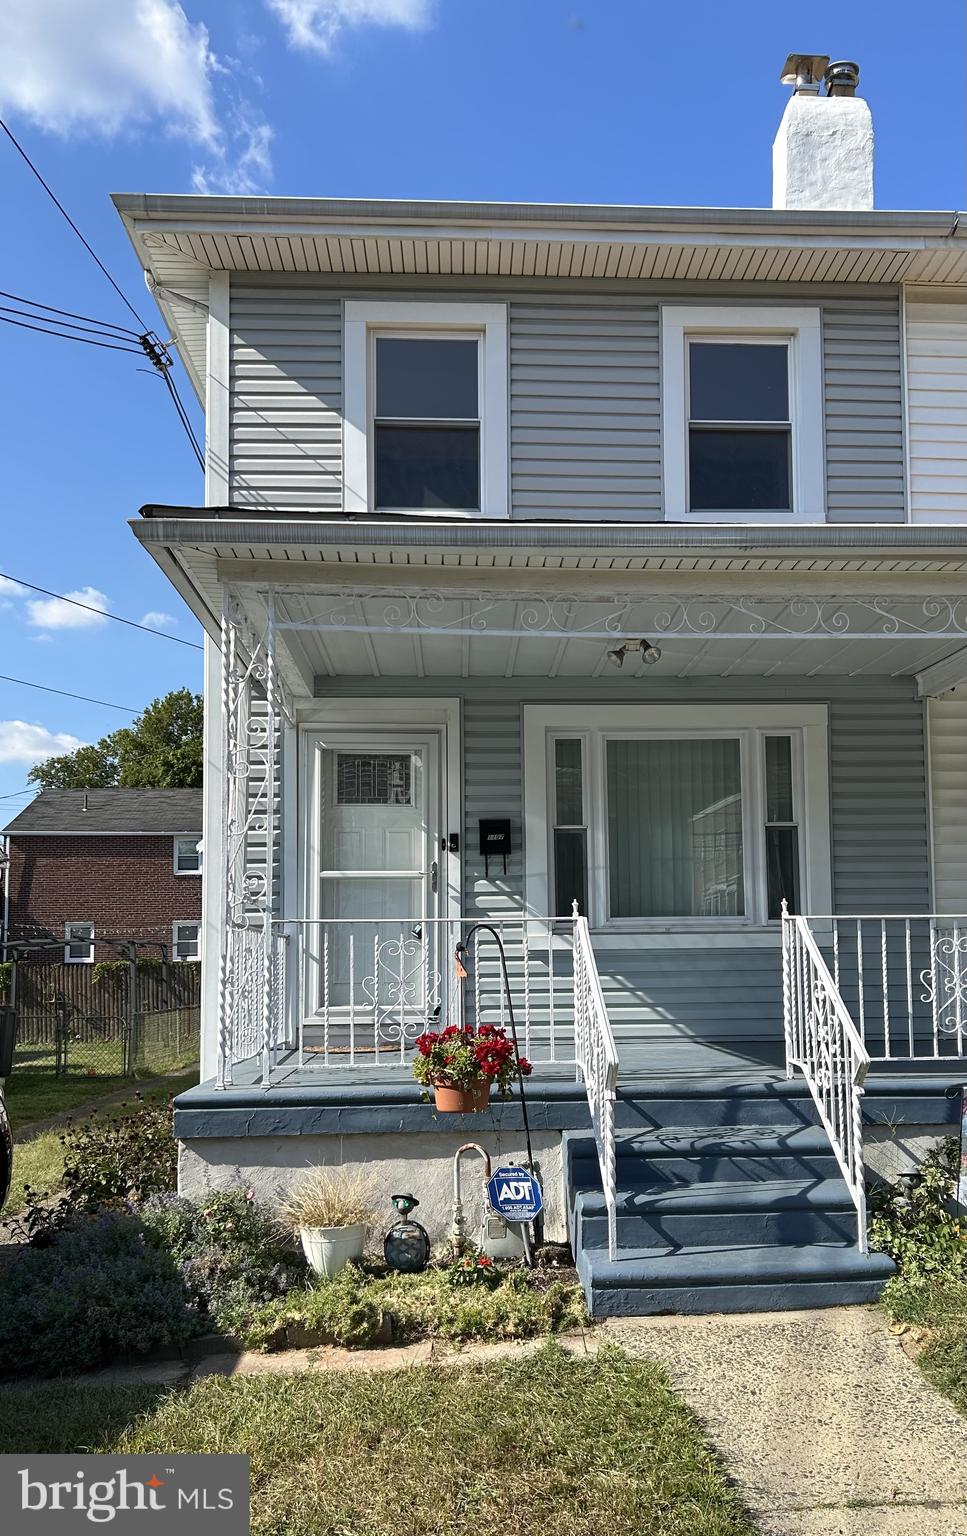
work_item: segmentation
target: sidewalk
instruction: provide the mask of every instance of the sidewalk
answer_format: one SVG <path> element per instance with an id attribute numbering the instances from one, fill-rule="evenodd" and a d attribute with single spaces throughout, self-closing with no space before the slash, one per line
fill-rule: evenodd
<path id="1" fill-rule="evenodd" d="M 607 1322 L 599 1333 L 632 1354 L 648 1355 L 664 1365 L 674 1386 L 697 1415 L 765 1536 L 963 1536 L 966 1531 L 965 1480 L 967 1425 L 947 1401 L 929 1387 L 874 1308 L 846 1307 L 824 1310 L 782 1313 L 618 1319 Z"/>

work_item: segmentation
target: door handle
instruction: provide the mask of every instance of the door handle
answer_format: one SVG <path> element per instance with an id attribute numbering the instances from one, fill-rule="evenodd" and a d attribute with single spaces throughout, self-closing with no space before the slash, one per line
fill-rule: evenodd
<path id="1" fill-rule="evenodd" d="M 431 863 L 429 871 L 431 886 L 431 890 L 435 895 L 438 890 L 438 862 L 435 860 Z"/>

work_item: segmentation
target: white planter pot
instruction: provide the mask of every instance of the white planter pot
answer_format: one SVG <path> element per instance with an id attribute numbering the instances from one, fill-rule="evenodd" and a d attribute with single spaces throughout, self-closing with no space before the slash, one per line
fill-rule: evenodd
<path id="1" fill-rule="evenodd" d="M 303 1250 L 308 1263 L 316 1274 L 325 1277 L 330 1277 L 338 1273 L 348 1262 L 358 1260 L 363 1256 L 367 1227 L 362 1223 L 340 1227 L 300 1228 L 300 1234 Z"/>

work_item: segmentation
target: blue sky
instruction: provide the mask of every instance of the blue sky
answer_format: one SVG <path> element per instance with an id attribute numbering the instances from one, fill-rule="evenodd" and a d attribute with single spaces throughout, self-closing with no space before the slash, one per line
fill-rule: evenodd
<path id="1" fill-rule="evenodd" d="M 241 191 L 304 195 L 469 198 L 766 206 L 770 199 L 770 146 L 787 94 L 777 78 L 791 47 L 858 60 L 876 128 L 877 206 L 911 209 L 965 206 L 964 10 L 953 0 L 923 0 L 913 9 L 894 0 L 657 4 L 641 0 L 230 0 L 0 0 L 0 111 L 150 326 L 158 320 L 109 199 L 110 191 Z M 0 326 L 4 430 L 0 570 L 60 593 L 84 592 L 97 605 L 195 640 L 198 628 L 125 525 L 143 502 L 199 503 L 202 479 L 162 386 L 131 358 Z M 201 686 L 200 653 L 94 618 L 78 627 L 63 608 L 31 608 L 32 597 L 0 586 L 0 672 L 137 708 L 175 685 Z M 12 293 L 123 324 L 128 314 L 12 149 L 2 142 L 0 172 L 6 227 L 0 286 Z M 131 716 L 0 681 L 0 796 L 22 789 L 32 754 L 94 739 Z M 6 797 L 0 812 L 24 801 Z"/>

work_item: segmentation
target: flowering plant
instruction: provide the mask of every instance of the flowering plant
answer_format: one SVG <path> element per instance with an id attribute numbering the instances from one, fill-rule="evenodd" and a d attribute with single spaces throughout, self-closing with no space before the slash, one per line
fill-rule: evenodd
<path id="1" fill-rule="evenodd" d="M 513 1040 L 508 1038 L 506 1029 L 482 1024 L 478 1029 L 452 1025 L 439 1032 L 429 1030 L 416 1039 L 417 1055 L 414 1062 L 414 1076 L 420 1084 L 445 1086 L 465 1090 L 483 1082 L 495 1084 L 504 1096 L 511 1084 L 531 1074 L 532 1065 L 525 1057 L 517 1057 Z"/>
<path id="2" fill-rule="evenodd" d="M 491 1257 L 474 1249 L 470 1249 L 454 1257 L 446 1270 L 447 1279 L 452 1286 L 469 1286 L 483 1284 L 491 1287 L 499 1282 L 501 1277 Z"/>

